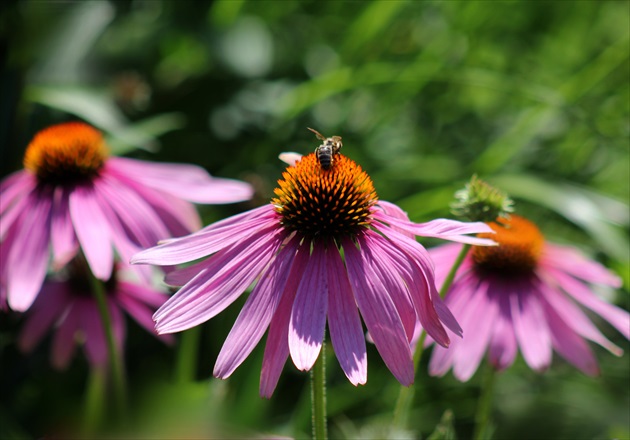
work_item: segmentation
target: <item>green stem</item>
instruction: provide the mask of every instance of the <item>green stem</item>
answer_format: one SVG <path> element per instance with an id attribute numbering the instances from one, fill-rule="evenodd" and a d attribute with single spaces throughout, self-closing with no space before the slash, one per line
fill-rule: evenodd
<path id="1" fill-rule="evenodd" d="M 327 440 L 326 399 L 325 368 L 325 351 L 326 347 L 324 342 L 319 357 L 314 366 L 311 372 L 311 390 L 312 412 L 313 436 L 314 440 Z"/>
<path id="2" fill-rule="evenodd" d="M 185 331 L 181 336 L 178 353 L 176 368 L 176 382 L 179 384 L 183 384 L 193 382 L 196 376 L 198 350 L 200 335 L 200 327 L 198 326 Z"/>
<path id="3" fill-rule="evenodd" d="M 493 367 L 487 364 L 486 368 L 487 370 L 483 381 L 482 388 L 475 417 L 475 429 L 473 437 L 474 440 L 487 440 L 491 438 L 492 431 L 491 422 L 492 403 L 496 373 Z"/>
<path id="4" fill-rule="evenodd" d="M 126 414 L 127 405 L 126 386 L 125 379 L 123 371 L 121 355 L 116 348 L 115 337 L 114 338 L 112 323 L 106 296 L 105 288 L 102 282 L 91 274 L 92 289 L 96 299 L 105 333 L 109 360 L 114 385 L 115 399 L 115 405 L 121 420 L 123 420 Z"/>
<path id="5" fill-rule="evenodd" d="M 409 387 L 401 386 L 398 398 L 395 406 L 392 424 L 393 430 L 403 430 L 407 427 L 407 422 L 412 406 L 415 389 L 411 386 Z M 471 246 L 465 243 L 453 264 L 439 292 L 441 297 L 444 298 L 450 287 L 455 277 L 457 271 L 461 265 Z M 422 329 L 419 339 L 417 343 L 413 358 L 414 371 L 417 371 L 424 348 L 424 342 L 426 338 L 426 332 Z"/>
<path id="6" fill-rule="evenodd" d="M 103 367 L 94 367 L 90 369 L 90 374 L 88 380 L 86 396 L 85 411 L 82 428 L 84 437 L 93 437 L 102 421 L 103 415 L 103 404 L 105 400 L 106 369 Z"/>

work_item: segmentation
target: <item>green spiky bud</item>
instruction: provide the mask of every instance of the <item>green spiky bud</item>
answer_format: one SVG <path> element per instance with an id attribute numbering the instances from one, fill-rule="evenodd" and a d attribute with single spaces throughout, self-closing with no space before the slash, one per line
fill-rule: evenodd
<path id="1" fill-rule="evenodd" d="M 469 221 L 475 221 L 490 222 L 495 221 L 500 217 L 509 218 L 509 214 L 514 211 L 513 201 L 504 193 L 473 175 L 470 181 L 466 184 L 465 188 L 458 191 L 455 194 L 456 201 L 451 205 L 452 213 L 459 218 Z"/>

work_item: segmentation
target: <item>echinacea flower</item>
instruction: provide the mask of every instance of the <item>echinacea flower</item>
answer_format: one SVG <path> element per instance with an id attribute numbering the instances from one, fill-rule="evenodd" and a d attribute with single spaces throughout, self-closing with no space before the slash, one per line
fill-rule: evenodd
<path id="1" fill-rule="evenodd" d="M 18 346 L 24 352 L 31 352 L 48 332 L 54 330 L 55 334 L 52 339 L 51 362 L 56 369 L 65 369 L 70 361 L 77 345 L 82 345 L 89 364 L 94 367 L 105 367 L 108 362 L 108 351 L 105 332 L 97 301 L 93 295 L 87 266 L 83 258 L 78 258 L 67 264 L 64 278 L 45 280 L 40 293 L 26 314 L 26 320 L 18 339 Z M 150 315 L 168 299 L 166 295 L 141 284 L 125 279 L 125 274 L 129 279 L 128 266 L 119 265 L 114 268 L 112 276 L 104 285 L 114 339 L 117 351 L 122 354 L 126 333 L 125 312 L 150 333 L 168 343 L 173 342 L 169 335 L 157 336 Z"/>
<path id="2" fill-rule="evenodd" d="M 168 237 L 184 235 L 200 227 L 200 222 L 192 203 L 230 203 L 248 199 L 252 193 L 250 186 L 239 181 L 212 178 L 201 168 L 189 165 L 155 163 L 118 157 L 110 157 L 101 133 L 89 125 L 77 121 L 52 126 L 37 133 L 26 150 L 23 169 L 8 176 L 0 183 L 0 239 L 2 259 L 0 263 L 0 298 L 5 297 L 11 310 L 22 311 L 28 309 L 39 292 L 47 271 L 51 254 L 54 269 L 59 269 L 76 256 L 79 248 L 85 256 L 94 275 L 102 281 L 111 278 L 115 250 L 125 262 L 136 252 Z"/>
<path id="3" fill-rule="evenodd" d="M 442 376 L 452 367 L 454 376 L 461 381 L 466 381 L 473 375 L 486 352 L 492 366 L 499 371 L 511 366 L 519 350 L 526 363 L 534 370 L 541 371 L 550 366 L 553 350 L 587 375 L 598 375 L 598 364 L 585 339 L 599 344 L 620 357 L 623 352 L 599 331 L 581 308 L 589 309 L 608 322 L 627 338 L 630 338 L 630 314 L 600 298 L 592 290 L 589 283 L 619 288 L 621 280 L 595 261 L 590 260 L 574 248 L 547 243 L 535 224 L 521 217 L 512 214 L 509 219 L 502 219 L 489 224 L 496 233 L 491 237 L 500 244 L 496 247 L 473 247 L 458 271 L 445 300 L 465 332 L 464 340 L 454 340 L 448 350 L 435 345 L 429 365 L 429 374 Z M 460 252 L 460 246 L 448 244 L 428 250 L 436 265 L 436 279 L 439 286 L 444 280 L 449 267 Z"/>
<path id="4" fill-rule="evenodd" d="M 132 263 L 175 265 L 209 257 L 201 261 L 168 274 L 166 283 L 183 287 L 153 315 L 158 333 L 171 333 L 188 329 L 211 319 L 235 301 L 252 283 L 256 282 L 223 346 L 215 365 L 214 376 L 226 379 L 248 356 L 269 327 L 261 374 L 261 396 L 270 397 L 289 354 L 298 370 L 310 370 L 320 353 L 327 321 L 331 341 L 339 363 L 352 385 L 364 384 L 368 378 L 365 338 L 361 317 L 387 367 L 402 384 L 410 385 L 415 377 L 409 343 L 417 318 L 437 342 L 445 346 L 450 343 L 443 324 L 459 335 L 460 328 L 440 299 L 435 287 L 432 263 L 425 249 L 411 237 L 417 235 L 478 244 L 492 244 L 491 240 L 470 237 L 463 234 L 492 232 L 486 224 L 439 220 L 421 224 L 411 223 L 398 206 L 378 200 L 370 177 L 352 160 L 340 154 L 335 155 L 332 167 L 325 171 L 313 153 L 298 159 L 292 155 L 295 164 L 285 170 L 270 204 L 218 222 L 186 237 L 170 240 L 154 248 L 143 251 L 132 258 Z"/>

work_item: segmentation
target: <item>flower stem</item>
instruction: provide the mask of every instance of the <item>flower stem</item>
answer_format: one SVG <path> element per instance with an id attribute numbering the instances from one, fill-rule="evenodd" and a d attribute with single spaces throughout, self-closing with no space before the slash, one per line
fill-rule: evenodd
<path id="1" fill-rule="evenodd" d="M 493 367 L 487 364 L 486 368 L 487 370 L 483 380 L 482 388 L 475 417 L 475 429 L 473 437 L 474 440 L 487 440 L 491 438 L 492 431 L 491 420 L 492 400 L 496 373 Z"/>
<path id="2" fill-rule="evenodd" d="M 324 340 L 320 354 L 311 372 L 311 392 L 312 412 L 313 438 L 316 440 L 327 440 L 326 399 L 325 368 L 325 350 L 326 348 Z"/>
<path id="3" fill-rule="evenodd" d="M 457 271 L 463 262 L 463 261 L 471 247 L 471 244 L 464 244 L 454 263 L 446 277 L 439 292 L 441 297 L 444 298 L 450 287 L 453 281 Z"/>
<path id="4" fill-rule="evenodd" d="M 93 292 L 96 298 L 105 334 L 111 371 L 114 384 L 115 404 L 120 419 L 123 420 L 126 414 L 127 404 L 126 386 L 120 353 L 117 351 L 115 339 L 113 332 L 112 322 L 107 301 L 105 289 L 103 282 L 92 275 L 90 277 Z"/>
<path id="5" fill-rule="evenodd" d="M 82 434 L 85 437 L 93 437 L 99 426 L 102 420 L 104 398 L 106 379 L 106 369 L 102 367 L 91 367 L 87 387 L 84 418 L 83 417 Z"/>
<path id="6" fill-rule="evenodd" d="M 198 348 L 200 336 L 200 327 L 198 326 L 185 331 L 181 336 L 178 353 L 176 368 L 176 382 L 179 384 L 183 384 L 193 382 L 196 376 L 197 360 Z"/>
<path id="7" fill-rule="evenodd" d="M 407 422 L 412 406 L 415 390 L 413 386 L 407 387 L 401 386 L 398 398 L 395 406 L 392 424 L 393 430 L 405 430 Z M 471 247 L 472 246 L 465 243 L 453 264 L 439 292 L 441 297 L 444 298 L 452 283 L 458 270 Z M 426 332 L 422 330 L 418 341 L 416 345 L 413 359 L 414 367 L 414 371 L 417 371 L 424 348 L 424 342 L 426 338 Z"/>

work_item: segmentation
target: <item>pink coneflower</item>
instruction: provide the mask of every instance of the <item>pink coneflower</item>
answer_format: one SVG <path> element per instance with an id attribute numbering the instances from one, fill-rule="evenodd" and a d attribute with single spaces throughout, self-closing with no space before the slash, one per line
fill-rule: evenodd
<path id="1" fill-rule="evenodd" d="M 417 235 L 480 244 L 493 242 L 463 235 L 491 231 L 486 224 L 438 220 L 422 224 L 411 223 L 400 209 L 391 203 L 378 201 L 371 179 L 355 162 L 340 154 L 335 155 L 331 169 L 323 169 L 315 154 L 309 154 L 286 169 L 275 191 L 276 196 L 270 204 L 218 222 L 186 237 L 175 239 L 134 256 L 131 262 L 161 265 L 175 265 L 208 257 L 202 261 L 167 275 L 166 283 L 183 287 L 154 314 L 158 333 L 178 332 L 203 323 L 221 312 L 233 302 L 253 283 L 257 281 L 223 346 L 214 369 L 215 377 L 226 378 L 243 362 L 269 327 L 261 374 L 261 396 L 270 397 L 289 354 L 298 370 L 311 370 L 321 350 L 327 321 L 332 344 L 340 365 L 352 384 L 364 384 L 368 378 L 365 339 L 361 316 L 386 366 L 403 385 L 411 385 L 414 375 L 410 342 L 417 318 L 438 343 L 447 346 L 450 342 L 442 323 L 459 335 L 460 328 L 436 293 L 432 263 L 425 249 L 411 237 Z"/>
<path id="2" fill-rule="evenodd" d="M 551 364 L 553 349 L 572 364 L 588 375 L 595 375 L 599 372 L 596 360 L 585 339 L 598 343 L 616 355 L 622 355 L 622 350 L 604 337 L 578 305 L 591 310 L 607 321 L 626 337 L 630 338 L 630 315 L 625 311 L 602 300 L 591 291 L 588 282 L 619 288 L 620 280 L 599 264 L 589 260 L 574 248 L 547 243 L 536 226 L 522 217 L 513 215 L 508 219 L 502 219 L 489 225 L 497 233 L 491 237 L 501 245 L 491 248 L 473 247 L 460 268 L 445 300 L 465 332 L 464 340 L 454 340 L 448 350 L 435 346 L 429 366 L 430 375 L 444 375 L 451 367 L 456 378 L 464 382 L 473 376 L 486 350 L 491 364 L 498 370 L 505 369 L 512 364 L 519 349 L 527 364 L 534 370 L 543 370 Z M 445 278 L 448 267 L 456 258 L 460 250 L 458 245 L 445 245 L 428 251 L 436 264 L 436 279 L 440 285 Z"/>
<path id="3" fill-rule="evenodd" d="M 188 165 L 153 163 L 117 157 L 107 157 L 107 150 L 100 132 L 84 123 L 71 122 L 52 126 L 39 132 L 30 143 L 25 154 L 24 169 L 5 178 L 0 185 L 0 234 L 2 258 L 0 264 L 0 300 L 5 297 L 10 308 L 20 312 L 28 309 L 40 289 L 48 268 L 50 255 L 55 269 L 62 267 L 75 256 L 80 248 L 95 276 L 106 281 L 111 277 L 115 250 L 125 262 L 135 253 L 167 237 L 184 235 L 201 226 L 191 201 L 201 203 L 227 203 L 245 200 L 253 194 L 248 184 L 236 181 L 212 178 L 201 168 Z"/>
<path id="4" fill-rule="evenodd" d="M 52 342 L 51 361 L 55 368 L 64 369 L 69 363 L 77 345 L 82 345 L 89 363 L 94 367 L 105 367 L 108 361 L 108 351 L 105 332 L 98 305 L 91 288 L 89 271 L 84 260 L 78 258 L 67 264 L 66 276 L 62 279 L 45 281 L 40 293 L 26 315 L 26 321 L 18 338 L 18 347 L 25 352 L 30 352 L 52 328 L 56 329 Z M 166 301 L 166 295 L 134 282 L 123 280 L 122 266 L 118 266 L 113 272 L 112 278 L 105 283 L 106 294 L 113 335 L 117 351 L 123 352 L 126 329 L 124 311 L 150 333 L 166 342 L 172 342 L 171 338 L 156 335 L 151 317 L 152 313 Z"/>

